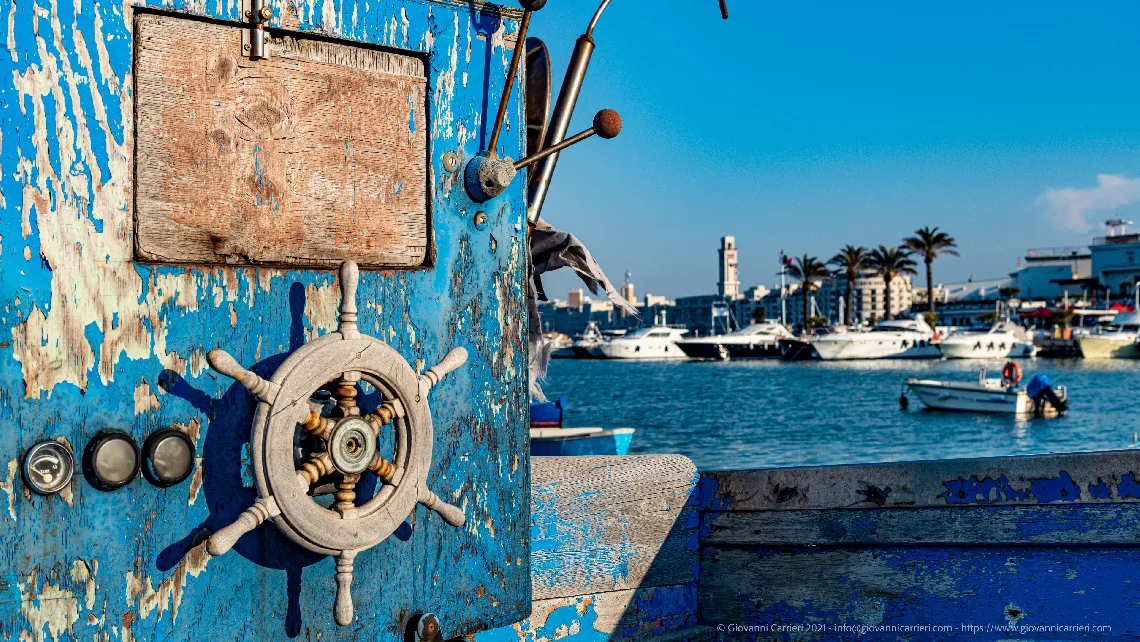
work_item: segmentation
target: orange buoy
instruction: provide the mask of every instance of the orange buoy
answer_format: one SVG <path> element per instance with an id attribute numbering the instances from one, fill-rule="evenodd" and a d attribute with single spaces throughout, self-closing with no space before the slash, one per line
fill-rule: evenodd
<path id="1" fill-rule="evenodd" d="M 1003 383 L 1008 386 L 1014 386 L 1022 379 L 1022 369 L 1019 364 L 1011 361 L 1004 365 L 1002 372 L 1003 378 Z"/>

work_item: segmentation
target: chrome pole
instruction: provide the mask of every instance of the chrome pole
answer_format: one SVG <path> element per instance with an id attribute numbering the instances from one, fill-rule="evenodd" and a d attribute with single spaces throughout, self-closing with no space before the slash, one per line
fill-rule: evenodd
<path id="1" fill-rule="evenodd" d="M 595 45 L 592 33 L 610 0 L 603 0 L 594 15 L 585 33 L 577 39 L 558 97 L 547 132 L 543 147 L 547 148 L 564 141 Z M 529 182 L 528 207 L 527 219 L 532 223 L 538 219 L 549 188 L 559 154 L 555 152 L 547 156 L 530 169 L 535 173 L 535 178 Z"/>

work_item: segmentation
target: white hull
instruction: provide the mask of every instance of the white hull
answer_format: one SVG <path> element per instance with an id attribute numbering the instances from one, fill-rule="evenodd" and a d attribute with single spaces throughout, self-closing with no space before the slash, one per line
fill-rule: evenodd
<path id="1" fill-rule="evenodd" d="M 1026 415 L 1033 412 L 1033 402 L 1021 388 L 1010 391 L 1000 387 L 983 386 L 975 383 L 944 382 L 912 379 L 907 381 L 907 386 L 924 405 L 935 409 L 972 412 Z"/>
<path id="2" fill-rule="evenodd" d="M 1037 350 L 1034 345 L 1020 342 L 1012 342 L 992 341 L 987 339 L 980 341 L 957 341 L 945 340 L 940 345 L 942 355 L 948 359 L 992 359 L 1015 358 L 1027 358 L 1035 356 Z"/>
<path id="3" fill-rule="evenodd" d="M 908 359 L 932 359 L 941 356 L 938 344 L 925 340 L 879 340 L 868 337 L 871 333 L 864 333 L 855 340 L 828 340 L 822 339 L 810 342 L 822 360 Z"/>
<path id="4" fill-rule="evenodd" d="M 665 360 L 687 359 L 688 357 L 675 342 L 670 342 L 661 341 L 657 342 L 643 341 L 636 342 L 615 340 L 603 343 L 596 347 L 597 355 L 602 358 L 615 359 Z"/>

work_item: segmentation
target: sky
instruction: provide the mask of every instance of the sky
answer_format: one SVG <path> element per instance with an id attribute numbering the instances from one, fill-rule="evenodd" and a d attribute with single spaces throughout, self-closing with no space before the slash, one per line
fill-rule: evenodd
<path id="1" fill-rule="evenodd" d="M 939 226 L 958 240 L 961 256 L 935 262 L 936 283 L 988 278 L 1012 272 L 1027 248 L 1086 245 L 1111 215 L 1140 220 L 1140 53 L 1135 34 L 1140 4 L 1134 1 L 1083 3 L 1046 1 L 960 2 L 791 2 L 728 0 L 730 19 L 722 21 L 716 0 L 613 0 L 593 34 L 597 45 L 570 131 L 586 129 L 597 109 L 612 108 L 623 114 L 624 130 L 615 140 L 590 139 L 562 154 L 542 215 L 550 224 L 579 236 L 617 285 L 629 270 L 637 291 L 676 297 L 716 292 L 719 238 L 736 236 L 742 285 L 777 283 L 779 251 L 828 259 L 843 245 L 897 244 L 919 226 Z M 556 97 L 575 39 L 584 31 L 595 7 L 586 2 L 550 2 L 533 16 L 529 34 L 543 39 L 550 49 Z M 580 283 L 567 270 L 544 277 L 548 295 L 561 298 Z"/>

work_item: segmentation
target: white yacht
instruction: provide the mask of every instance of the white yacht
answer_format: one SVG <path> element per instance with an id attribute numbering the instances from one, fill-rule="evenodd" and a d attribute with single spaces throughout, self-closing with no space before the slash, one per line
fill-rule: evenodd
<path id="1" fill-rule="evenodd" d="M 664 315 L 654 326 L 639 329 L 624 336 L 616 337 L 602 343 L 595 348 L 602 358 L 615 359 L 683 359 L 688 358 L 676 342 L 689 330 L 682 328 L 670 327 L 664 324 Z"/>
<path id="2" fill-rule="evenodd" d="M 1023 327 L 1009 321 L 997 322 L 991 328 L 961 329 L 940 342 L 941 352 L 946 359 L 1026 358 L 1035 356 L 1037 349 Z"/>
<path id="3" fill-rule="evenodd" d="M 718 336 L 684 339 L 676 343 L 689 358 L 723 360 L 748 358 L 781 357 L 779 340 L 794 336 L 787 328 L 778 322 L 767 321 L 753 324 L 730 333 Z"/>
<path id="4" fill-rule="evenodd" d="M 812 339 L 810 343 L 823 360 L 897 359 L 902 358 L 938 358 L 941 354 L 932 329 L 920 318 L 882 321 L 868 332 L 842 332 L 823 335 Z"/>
<path id="5" fill-rule="evenodd" d="M 1089 333 L 1081 335 L 1076 337 L 1083 358 L 1140 358 L 1140 347 L 1137 342 L 1140 338 L 1140 313 L 1131 313 L 1117 316 L 1110 325 L 1098 328 Z"/>

